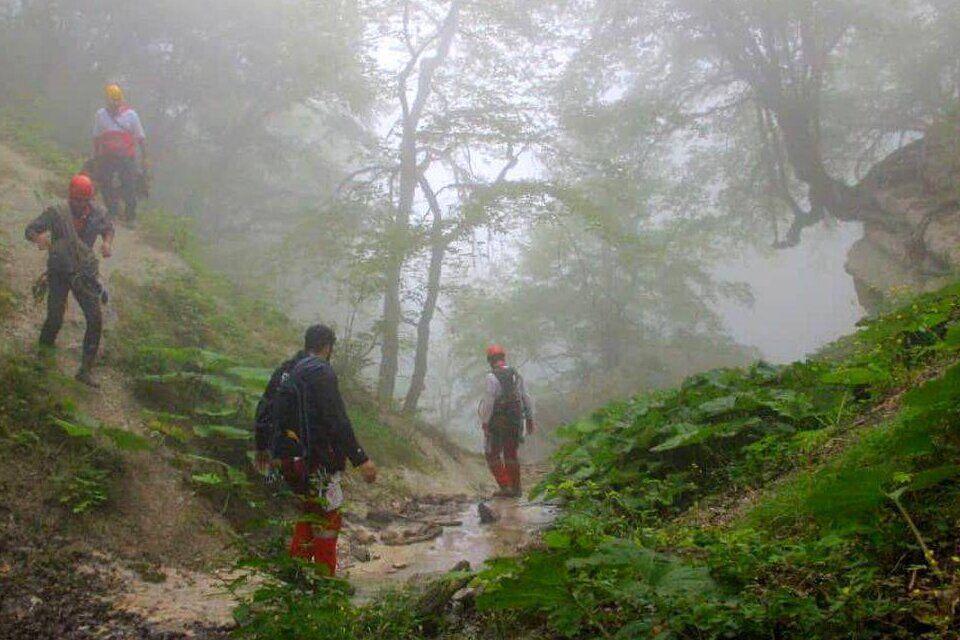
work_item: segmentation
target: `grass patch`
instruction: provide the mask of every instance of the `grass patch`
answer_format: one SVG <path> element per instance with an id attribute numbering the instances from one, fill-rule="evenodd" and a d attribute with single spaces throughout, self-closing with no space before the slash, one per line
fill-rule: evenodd
<path id="1" fill-rule="evenodd" d="M 36 160 L 41 166 L 62 178 L 66 178 L 76 172 L 82 167 L 83 161 L 81 157 L 65 152 L 62 147 L 55 143 L 52 128 L 39 117 L 36 110 L 29 105 L 0 105 L 0 139 L 8 143 L 14 148 Z"/>

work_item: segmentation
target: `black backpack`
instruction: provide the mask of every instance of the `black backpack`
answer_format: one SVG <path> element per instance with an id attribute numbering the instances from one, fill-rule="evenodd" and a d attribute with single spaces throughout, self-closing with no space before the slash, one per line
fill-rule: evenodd
<path id="1" fill-rule="evenodd" d="M 318 357 L 310 356 L 297 362 L 282 376 L 273 402 L 272 415 L 274 424 L 271 451 L 275 458 L 301 457 L 312 462 L 317 454 L 322 454 L 329 449 L 329 439 L 319 423 L 314 401 L 315 395 L 313 388 L 319 376 L 330 365 Z M 320 460 L 321 464 L 325 464 L 327 460 Z"/>
<path id="2" fill-rule="evenodd" d="M 523 401 L 520 394 L 519 374 L 513 368 L 505 367 L 492 370 L 499 383 L 501 391 L 495 402 L 493 412 L 493 418 L 515 426 L 522 426 L 524 416 Z"/>

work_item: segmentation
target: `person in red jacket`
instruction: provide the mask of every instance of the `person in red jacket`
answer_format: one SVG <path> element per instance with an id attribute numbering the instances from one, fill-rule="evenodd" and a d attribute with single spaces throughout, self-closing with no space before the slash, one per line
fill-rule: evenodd
<path id="1" fill-rule="evenodd" d="M 125 205 L 125 218 L 132 222 L 136 216 L 138 189 L 141 171 L 137 164 L 137 155 L 139 150 L 141 163 L 145 171 L 148 166 L 146 136 L 138 114 L 125 103 L 122 89 L 116 83 L 106 87 L 106 105 L 97 112 L 94 123 L 93 134 L 95 177 L 100 187 L 104 202 L 112 219 L 117 219 L 119 214 L 119 200 L 114 181 L 119 177 L 121 194 Z"/>
<path id="2" fill-rule="evenodd" d="M 479 405 L 479 415 L 485 438 L 485 454 L 488 466 L 499 487 L 495 495 L 502 497 L 518 497 L 522 494 L 520 466 L 518 450 L 523 438 L 524 426 L 528 435 L 532 435 L 536 430 L 531 399 L 526 392 L 522 376 L 514 369 L 507 366 L 505 349 L 498 345 L 491 345 L 486 353 L 491 370 L 486 379 L 484 396 Z"/>

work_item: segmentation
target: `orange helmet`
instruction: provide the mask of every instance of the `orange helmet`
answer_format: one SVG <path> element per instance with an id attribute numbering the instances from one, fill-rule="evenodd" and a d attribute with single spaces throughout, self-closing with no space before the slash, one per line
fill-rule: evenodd
<path id="1" fill-rule="evenodd" d="M 506 356 L 506 352 L 504 348 L 497 344 L 489 346 L 486 350 L 487 361 L 505 360 Z"/>
<path id="2" fill-rule="evenodd" d="M 88 175 L 82 173 L 74 175 L 70 182 L 68 192 L 70 200 L 90 200 L 94 197 L 95 189 L 93 182 Z"/>

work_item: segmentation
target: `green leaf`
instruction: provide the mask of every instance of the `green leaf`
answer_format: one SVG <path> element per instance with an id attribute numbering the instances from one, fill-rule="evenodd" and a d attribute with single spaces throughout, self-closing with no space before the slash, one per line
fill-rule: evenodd
<path id="1" fill-rule="evenodd" d="M 548 548 L 555 549 L 566 549 L 570 547 L 572 542 L 571 537 L 567 534 L 554 530 L 552 530 L 545 533 L 543 537 L 543 542 Z"/>
<path id="2" fill-rule="evenodd" d="M 203 438 L 218 437 L 224 438 L 230 440 L 250 440 L 253 436 L 252 431 L 228 425 L 194 425 L 193 430 L 196 435 Z"/>
<path id="3" fill-rule="evenodd" d="M 151 449 L 152 445 L 149 440 L 138 434 L 126 430 L 113 427 L 104 427 L 101 430 L 113 443 L 118 449 L 125 451 L 142 451 Z"/>
<path id="4" fill-rule="evenodd" d="M 68 436 L 82 438 L 91 438 L 95 430 L 89 426 L 77 424 L 60 418 L 55 417 L 52 418 L 53 422 L 64 430 Z"/>
<path id="5" fill-rule="evenodd" d="M 821 379 L 824 384 L 841 385 L 855 387 L 869 386 L 886 383 L 890 380 L 890 376 L 887 372 L 865 367 L 853 367 L 830 372 L 824 375 Z"/>
<path id="6" fill-rule="evenodd" d="M 209 486 L 218 486 L 223 484 L 224 482 L 223 478 L 219 475 L 215 473 L 203 473 L 201 474 L 192 474 L 191 479 L 194 483 Z"/>

